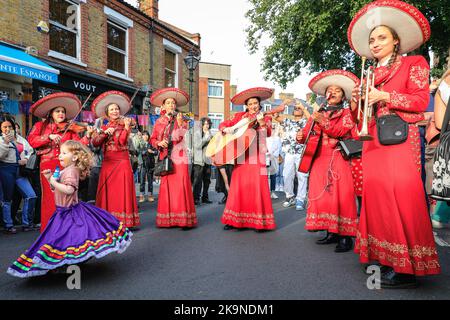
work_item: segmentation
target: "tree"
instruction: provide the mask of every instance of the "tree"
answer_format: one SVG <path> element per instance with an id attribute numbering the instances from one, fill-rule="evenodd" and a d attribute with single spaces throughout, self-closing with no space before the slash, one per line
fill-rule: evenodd
<path id="1" fill-rule="evenodd" d="M 369 0 L 263 0 L 249 0 L 252 7 L 246 14 L 251 24 L 246 29 L 248 46 L 250 53 L 255 53 L 264 42 L 270 41 L 269 45 L 263 47 L 264 57 L 261 65 L 265 79 L 274 81 L 283 87 L 300 75 L 301 69 L 305 68 L 312 73 L 337 68 L 342 68 L 359 74 L 360 64 L 360 58 L 354 54 L 347 41 L 347 30 L 354 15 L 366 4 L 373 1 Z M 431 40 L 417 50 L 427 58 L 429 50 L 433 50 L 435 54 L 439 59 L 439 67 L 444 66 L 449 51 L 450 27 L 450 7 L 447 0 L 405 0 L 416 7 L 427 17 L 430 22 L 432 33 Z"/>

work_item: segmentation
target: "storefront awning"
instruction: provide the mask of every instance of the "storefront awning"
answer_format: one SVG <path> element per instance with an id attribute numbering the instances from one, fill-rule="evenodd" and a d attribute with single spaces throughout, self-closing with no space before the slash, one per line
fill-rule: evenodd
<path id="1" fill-rule="evenodd" d="M 8 73 L 52 83 L 58 83 L 59 70 L 53 68 L 35 57 L 28 54 L 20 50 L 9 47 L 8 46 L 0 45 L 0 72 Z"/>

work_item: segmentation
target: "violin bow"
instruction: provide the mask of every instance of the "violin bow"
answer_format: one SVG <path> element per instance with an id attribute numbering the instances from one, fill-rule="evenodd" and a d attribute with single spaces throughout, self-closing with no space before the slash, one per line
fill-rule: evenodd
<path id="1" fill-rule="evenodd" d="M 137 95 L 137 94 L 141 89 L 142 88 L 137 88 L 132 97 L 130 101 L 130 107 L 129 111 L 125 113 L 125 114 L 121 117 L 126 118 L 126 115 L 131 111 L 131 107 L 134 100 Z"/>
<path id="2" fill-rule="evenodd" d="M 86 104 L 89 100 L 93 93 L 91 92 L 84 102 L 82 106 L 74 118 L 70 120 L 61 138 L 61 140 L 63 139 L 68 130 L 70 126 L 75 120 L 81 112 L 85 106 Z"/>

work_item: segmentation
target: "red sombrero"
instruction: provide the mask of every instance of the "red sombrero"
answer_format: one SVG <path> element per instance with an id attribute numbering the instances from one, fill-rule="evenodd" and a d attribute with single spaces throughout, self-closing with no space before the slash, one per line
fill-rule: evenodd
<path id="1" fill-rule="evenodd" d="M 326 90 L 329 86 L 333 85 L 341 87 L 344 90 L 346 98 L 349 99 L 352 95 L 352 91 L 355 86 L 360 82 L 357 76 L 350 72 L 343 70 L 329 70 L 319 74 L 312 79 L 309 83 L 309 88 L 315 93 L 322 96 L 325 96 Z"/>
<path id="2" fill-rule="evenodd" d="M 429 40 L 431 33 L 430 25 L 426 18 L 416 7 L 398 0 L 378 0 L 364 6 L 356 15 L 353 19 L 349 27 L 347 34 L 349 43 L 352 48 L 358 55 L 373 59 L 369 46 L 369 38 L 370 34 L 374 28 L 381 25 L 385 25 L 390 27 L 396 31 L 400 39 L 400 43 L 399 54 L 407 53 L 419 47 L 424 43 Z"/>
<path id="3" fill-rule="evenodd" d="M 273 95 L 273 89 L 262 87 L 254 87 L 256 88 L 251 88 L 241 92 L 235 95 L 231 100 L 232 103 L 236 105 L 244 105 L 245 103 L 248 99 L 257 97 L 261 99 L 261 101 L 265 100 L 269 98 Z"/>
<path id="4" fill-rule="evenodd" d="M 106 117 L 106 108 L 111 104 L 117 104 L 119 107 L 121 116 L 125 114 L 130 110 L 131 106 L 131 102 L 129 97 L 125 93 L 118 91 L 107 91 L 98 96 L 92 103 L 91 110 L 97 117 Z"/>
<path id="5" fill-rule="evenodd" d="M 169 98 L 173 98 L 176 102 L 177 107 L 185 106 L 189 101 L 189 95 L 184 91 L 180 89 L 176 88 L 164 88 L 159 90 L 158 90 L 153 93 L 150 98 L 150 101 L 152 105 L 160 107 L 162 106 L 164 101 Z"/>
<path id="6" fill-rule="evenodd" d="M 58 92 L 46 96 L 42 98 L 36 102 L 31 106 L 30 111 L 34 116 L 41 118 L 46 118 L 51 110 L 57 107 L 63 107 L 66 111 L 66 119 L 70 120 L 74 118 L 80 110 L 82 106 L 81 102 L 75 94 L 64 92 Z"/>

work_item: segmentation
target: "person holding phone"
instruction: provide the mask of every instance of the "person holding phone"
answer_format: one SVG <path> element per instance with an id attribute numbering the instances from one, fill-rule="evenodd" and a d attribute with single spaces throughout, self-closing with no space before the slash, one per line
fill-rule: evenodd
<path id="1" fill-rule="evenodd" d="M 25 165 L 28 160 L 23 155 L 33 149 L 24 138 L 17 136 L 13 128 L 15 128 L 15 122 L 10 117 L 0 117 L 1 134 L 0 139 L 0 182 L 2 186 L 3 194 L 2 208 L 3 216 L 3 221 L 5 225 L 5 234 L 14 234 L 18 232 L 14 227 L 11 212 L 11 208 L 14 191 L 16 185 L 24 200 L 22 212 L 22 231 L 30 231 L 34 230 L 33 225 L 33 212 L 36 200 L 36 195 L 28 179 L 19 175 L 19 165 Z"/>

